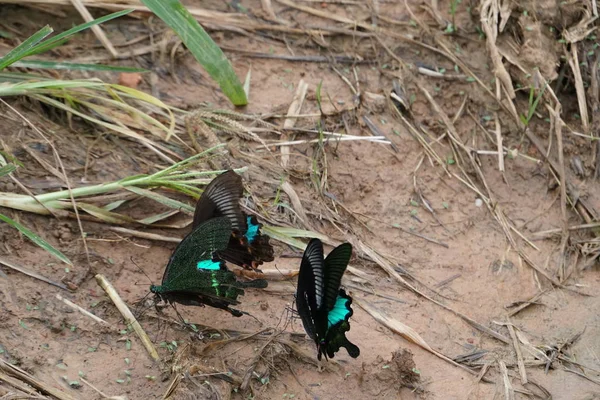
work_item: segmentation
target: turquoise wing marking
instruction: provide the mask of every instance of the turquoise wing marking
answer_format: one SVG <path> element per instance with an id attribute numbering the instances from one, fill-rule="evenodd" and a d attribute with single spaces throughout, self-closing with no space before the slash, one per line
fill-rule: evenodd
<path id="1" fill-rule="evenodd" d="M 258 235 L 259 225 L 253 225 L 251 221 L 252 219 L 249 215 L 247 218 L 247 230 L 245 234 L 246 238 L 247 238 L 249 243 L 252 243 L 257 235 Z"/>
<path id="2" fill-rule="evenodd" d="M 344 320 L 348 317 L 351 312 L 350 305 L 351 302 L 350 299 L 342 297 L 343 296 L 338 295 L 334 307 L 328 312 L 328 330 L 332 326 L 339 322 Z"/>
<path id="3" fill-rule="evenodd" d="M 210 260 L 202 260 L 197 263 L 197 269 L 200 270 L 210 270 L 212 271 L 221 269 L 220 268 L 220 262 L 218 261 L 213 261 L 209 259 Z"/>

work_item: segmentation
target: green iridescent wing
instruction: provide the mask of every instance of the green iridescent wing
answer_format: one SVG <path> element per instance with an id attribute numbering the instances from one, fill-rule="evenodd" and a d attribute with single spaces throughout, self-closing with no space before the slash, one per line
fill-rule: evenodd
<path id="1" fill-rule="evenodd" d="M 214 253 L 227 247 L 231 233 L 231 225 L 228 218 L 221 217 L 211 219 L 200 224 L 189 234 L 185 237 L 175 250 L 169 261 L 164 274 L 161 287 L 163 293 L 174 292 L 196 293 L 221 297 L 227 297 L 235 300 L 240 291 L 235 287 L 236 281 L 235 275 L 227 269 L 222 260 L 213 259 Z"/>

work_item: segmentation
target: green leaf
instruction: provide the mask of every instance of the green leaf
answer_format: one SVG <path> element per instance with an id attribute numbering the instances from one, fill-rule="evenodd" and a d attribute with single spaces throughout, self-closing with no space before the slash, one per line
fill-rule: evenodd
<path id="1" fill-rule="evenodd" d="M 33 242 L 42 248 L 61 261 L 67 264 L 72 266 L 74 264 L 66 256 L 43 239 L 33 232 L 24 226 L 8 217 L 0 213 L 0 221 L 4 221 L 16 229 Z"/>
<path id="2" fill-rule="evenodd" d="M 94 26 L 125 15 L 135 10 L 132 9 L 128 9 L 122 11 L 116 12 L 76 26 L 43 42 L 29 50 L 22 58 L 29 56 L 46 52 L 65 43 L 70 37 L 79 32 Z"/>
<path id="3" fill-rule="evenodd" d="M 141 68 L 118 66 L 114 66 L 98 64 L 86 64 L 76 63 L 56 62 L 37 60 L 24 60 L 13 63 L 12 66 L 17 67 L 21 67 L 33 69 L 42 69 L 65 70 L 88 71 L 126 72 L 128 73 L 139 72 L 147 72 L 149 71 Z"/>
<path id="4" fill-rule="evenodd" d="M 47 36 L 53 32 L 52 27 L 46 26 L 28 38 L 18 46 L 8 53 L 4 57 L 0 58 L 0 70 L 2 70 L 15 62 L 26 56 L 26 54 L 32 50 L 37 44 Z"/>
<path id="5" fill-rule="evenodd" d="M 200 25 L 178 0 L 141 0 L 144 4 L 173 29 L 194 56 L 209 74 L 219 85 L 222 91 L 235 106 L 247 105 L 248 101 L 242 85 L 225 55 Z"/>
<path id="6" fill-rule="evenodd" d="M 18 168 L 13 164 L 9 164 L 2 166 L 0 169 L 0 176 L 3 176 L 11 173 L 15 171 Z"/>
<path id="7" fill-rule="evenodd" d="M 137 194 L 148 198 L 174 209 L 179 209 L 185 212 L 192 214 L 194 213 L 194 207 L 176 200 L 167 197 L 158 193 L 148 190 L 139 188 L 134 186 L 126 187 L 126 189 L 132 192 Z"/>

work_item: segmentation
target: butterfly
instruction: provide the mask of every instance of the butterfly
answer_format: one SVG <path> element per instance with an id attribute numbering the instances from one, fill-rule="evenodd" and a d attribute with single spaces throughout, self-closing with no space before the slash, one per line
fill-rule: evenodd
<path id="1" fill-rule="evenodd" d="M 227 248 L 230 238 L 232 229 L 229 219 L 225 217 L 211 218 L 197 226 L 178 245 L 171 256 L 166 268 L 160 285 L 151 285 L 150 290 L 161 300 L 171 303 L 178 303 L 183 305 L 198 306 L 206 305 L 225 310 L 238 317 L 244 313 L 229 306 L 239 304 L 237 297 L 244 294 L 243 288 L 252 287 L 263 288 L 267 286 L 267 280 L 257 280 L 246 282 L 237 281 L 235 274 L 227 268 L 224 261 L 218 256 L 218 252 Z"/>
<path id="2" fill-rule="evenodd" d="M 230 170 L 218 176 L 209 183 L 197 203 L 192 227 L 196 227 L 205 221 L 211 218 L 223 216 L 228 218 L 232 228 L 228 245 L 217 253 L 224 260 L 247 269 L 256 269 L 264 262 L 274 261 L 273 248 L 269 243 L 269 237 L 261 233 L 260 229 L 262 225 L 258 223 L 256 217 L 247 215 L 241 211 L 239 201 L 242 197 L 244 189 L 241 176 Z"/>
<path id="3" fill-rule="evenodd" d="M 352 253 L 352 246 L 348 243 L 343 243 L 331 251 L 328 256 L 324 258 L 322 242 L 318 239 L 312 239 L 306 248 L 300 266 L 296 296 L 296 306 L 306 332 L 317 343 L 318 357 L 320 361 L 323 354 L 326 358 L 333 358 L 335 354 L 341 347 L 345 347 L 351 357 L 355 358 L 359 356 L 361 350 L 346 338 L 345 333 L 350 330 L 349 318 L 354 314 L 351 307 L 352 299 L 340 286 L 342 277 L 346 269 Z"/>

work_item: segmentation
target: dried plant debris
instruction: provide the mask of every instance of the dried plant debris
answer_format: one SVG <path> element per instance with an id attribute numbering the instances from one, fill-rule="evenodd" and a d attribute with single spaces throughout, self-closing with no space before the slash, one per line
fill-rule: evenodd
<path id="1" fill-rule="evenodd" d="M 420 386 L 421 378 L 421 374 L 414 361 L 412 351 L 400 348 L 392 353 L 391 359 L 386 360 L 379 356 L 370 364 L 363 363 L 361 372 L 360 383 L 361 387 L 365 390 L 372 396 L 377 396 L 393 398 L 398 396 L 401 389 L 405 387 L 418 391 L 424 391 Z"/>

